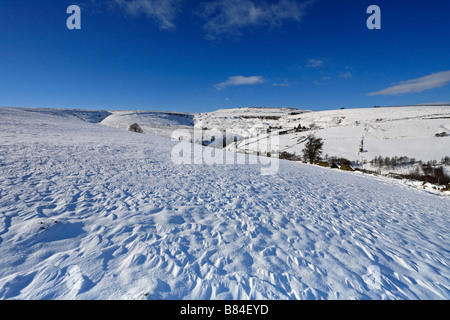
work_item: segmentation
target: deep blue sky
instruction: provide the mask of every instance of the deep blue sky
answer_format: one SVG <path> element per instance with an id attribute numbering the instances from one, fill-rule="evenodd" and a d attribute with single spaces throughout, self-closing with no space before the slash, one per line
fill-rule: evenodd
<path id="1" fill-rule="evenodd" d="M 67 1 L 41 0 L 0 0 L 0 106 L 51 107 L 92 109 L 142 109 L 201 112 L 224 108 L 251 106 L 296 107 L 316 110 L 428 103 L 450 101 L 450 0 L 421 1 L 383 0 L 315 0 L 303 6 L 306 1 L 284 0 L 265 1 L 241 0 L 194 1 L 190 0 L 74 0 Z M 66 25 L 68 5 L 80 5 L 82 30 L 68 30 Z M 381 8 L 381 30 L 369 30 L 366 26 L 368 6 L 373 4 Z"/>

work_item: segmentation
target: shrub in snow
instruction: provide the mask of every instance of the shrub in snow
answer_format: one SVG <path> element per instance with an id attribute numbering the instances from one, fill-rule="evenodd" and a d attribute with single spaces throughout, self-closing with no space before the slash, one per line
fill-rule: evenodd
<path id="1" fill-rule="evenodd" d="M 270 133 L 275 130 L 281 130 L 282 128 L 282 126 L 269 126 L 267 129 L 267 133 Z"/>
<path id="2" fill-rule="evenodd" d="M 279 158 L 280 159 L 285 160 L 296 161 L 300 161 L 300 157 L 294 154 L 284 151 L 280 153 Z"/>
<path id="3" fill-rule="evenodd" d="M 329 163 L 324 161 L 320 161 L 318 164 L 319 166 L 326 167 L 330 167 Z"/>
<path id="4" fill-rule="evenodd" d="M 439 137 L 443 137 L 447 136 L 447 133 L 445 132 L 440 132 L 442 133 L 438 133 L 434 136 Z"/>
<path id="5" fill-rule="evenodd" d="M 143 133 L 143 131 L 141 127 L 137 123 L 133 123 L 132 126 L 131 124 L 128 130 L 132 132 L 141 133 Z"/>
<path id="6" fill-rule="evenodd" d="M 327 162 L 332 163 L 334 163 L 340 166 L 341 165 L 351 165 L 351 161 L 345 158 L 329 157 L 328 159 L 327 157 Z"/>
<path id="7" fill-rule="evenodd" d="M 354 171 L 351 167 L 350 165 L 346 164 L 342 165 L 341 165 L 339 169 L 341 170 L 348 171 Z"/>

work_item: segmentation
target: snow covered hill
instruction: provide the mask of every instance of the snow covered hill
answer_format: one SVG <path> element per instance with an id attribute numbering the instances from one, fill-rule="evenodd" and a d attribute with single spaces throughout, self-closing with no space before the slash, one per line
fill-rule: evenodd
<path id="1" fill-rule="evenodd" d="M 90 123 L 99 123 L 111 115 L 113 113 L 106 111 L 92 110 L 70 109 L 43 108 L 42 108 L 20 108 L 19 110 L 23 111 L 31 117 L 35 117 L 37 119 L 41 119 L 40 115 L 50 115 L 58 117 L 67 118 L 76 118 L 83 121 Z M 2 107 L 2 114 L 7 114 L 11 112 L 16 112 L 17 108 Z M 4 119 L 5 120 L 9 119 L 6 116 Z"/>
<path id="2" fill-rule="evenodd" d="M 137 122 L 144 132 L 144 133 L 154 135 L 166 137 L 171 137 L 173 131 L 177 129 L 191 129 L 194 125 L 194 115 L 189 113 L 169 112 L 147 111 L 136 111 L 123 110 L 119 111 L 111 111 L 111 114 L 100 123 L 103 125 L 120 129 L 128 130 L 130 126 Z"/>
<path id="3" fill-rule="evenodd" d="M 263 144 L 269 135 L 265 134 L 270 126 L 272 133 L 276 132 L 280 133 L 280 152 L 284 151 L 301 156 L 306 137 L 311 133 L 324 140 L 324 155 L 347 158 L 352 161 L 363 160 L 369 161 L 380 155 L 384 157 L 405 156 L 419 160 L 425 161 L 435 160 L 440 161 L 442 157 L 450 156 L 450 106 L 410 106 L 406 107 L 374 108 L 368 109 L 351 109 L 311 112 L 294 109 L 254 108 L 248 108 L 221 110 L 196 116 L 196 121 L 201 121 L 204 127 L 225 130 L 242 135 L 248 138 L 235 145 L 230 145 L 228 149 L 244 149 L 250 152 L 256 152 L 259 143 Z M 359 153 L 360 141 L 364 139 L 364 153 Z M 295 128 L 300 125 L 304 129 L 296 132 Z M 445 137 L 435 137 L 440 133 L 444 133 Z"/>
<path id="4" fill-rule="evenodd" d="M 85 121 L 58 111 L 50 112 L 0 107 L 0 299 L 450 299 L 450 199 L 401 185 L 390 179 L 339 171 L 282 160 L 277 175 L 261 176 L 261 164 L 209 165 L 204 164 L 174 165 L 170 153 L 179 143 L 163 137 L 138 134 Z M 305 124 L 315 115 L 306 113 L 290 117 Z M 348 126 L 365 127 L 354 123 L 354 116 L 347 115 Z M 366 132 L 385 132 L 382 127 L 368 128 Z M 434 117 L 445 117 L 444 110 Z M 424 137 L 436 131 L 434 126 Z"/>

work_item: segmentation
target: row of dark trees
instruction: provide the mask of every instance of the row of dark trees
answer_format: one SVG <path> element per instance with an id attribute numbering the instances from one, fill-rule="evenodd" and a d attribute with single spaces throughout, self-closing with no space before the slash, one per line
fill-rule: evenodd
<path id="1" fill-rule="evenodd" d="M 398 166 L 412 166 L 416 164 L 420 165 L 424 165 L 421 160 L 418 161 L 414 158 L 410 158 L 406 156 L 396 157 L 398 156 L 392 157 L 386 157 L 379 156 L 370 161 L 370 163 L 373 166 L 381 168 L 383 167 L 394 168 Z M 450 165 L 450 156 L 446 156 L 442 158 L 440 163 L 443 165 Z M 425 164 L 429 166 L 434 166 L 438 164 L 436 159 L 432 161 L 429 161 Z"/>
<path id="2" fill-rule="evenodd" d="M 412 165 L 416 164 L 416 159 L 414 158 L 410 158 L 406 156 L 397 157 L 397 156 L 390 158 L 392 157 L 386 157 L 378 156 L 371 160 L 370 163 L 372 165 L 380 168 L 384 166 L 387 167 L 395 168 L 397 166 Z"/>

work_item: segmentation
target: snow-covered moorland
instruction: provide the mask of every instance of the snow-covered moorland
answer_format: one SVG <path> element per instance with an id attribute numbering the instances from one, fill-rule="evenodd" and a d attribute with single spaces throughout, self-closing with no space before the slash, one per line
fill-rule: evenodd
<path id="1" fill-rule="evenodd" d="M 196 121 L 202 122 L 205 127 L 232 130 L 239 134 L 246 136 L 246 140 L 235 146 L 231 144 L 229 149 L 246 149 L 254 152 L 259 144 L 268 136 L 264 134 L 268 128 L 280 134 L 280 152 L 284 151 L 301 156 L 306 138 L 309 134 L 313 134 L 325 141 L 323 155 L 348 158 L 351 162 L 362 159 L 369 161 L 380 155 L 384 157 L 405 156 L 426 162 L 432 160 L 440 161 L 442 157 L 450 156 L 450 106 L 406 106 L 404 107 L 370 108 L 319 111 L 315 112 L 284 108 L 255 108 L 223 109 L 208 113 L 195 115 Z M 362 138 L 364 142 L 364 153 L 358 153 Z M 299 125 L 305 129 L 299 130 L 294 130 Z M 442 133 L 442 138 L 437 136 Z"/>
<path id="2" fill-rule="evenodd" d="M 170 153 L 178 143 L 164 137 L 139 134 L 95 124 L 107 115 L 96 111 L 84 115 L 0 107 L 0 299 L 450 299 L 450 199 L 414 189 L 385 178 L 344 172 L 280 160 L 279 172 L 274 175 L 261 175 L 261 164 L 221 165 L 174 165 Z M 187 117 L 179 125 L 189 125 Z"/>

